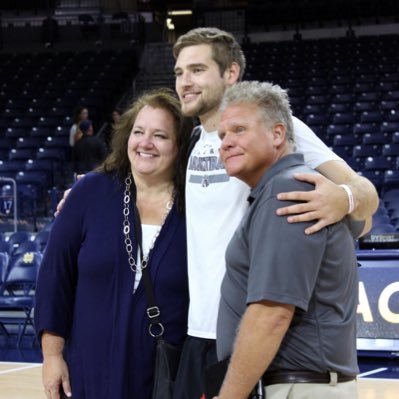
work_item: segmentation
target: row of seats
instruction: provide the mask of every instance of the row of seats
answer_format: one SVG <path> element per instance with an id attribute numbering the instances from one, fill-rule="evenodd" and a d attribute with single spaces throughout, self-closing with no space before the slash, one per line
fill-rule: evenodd
<path id="1" fill-rule="evenodd" d="M 49 234 L 49 227 L 35 234 L 25 231 L 17 231 L 7 236 L 0 233 L 0 311 L 2 315 L 0 319 L 0 334 L 4 334 L 8 338 L 16 334 L 16 346 L 20 346 L 22 340 L 25 334 L 29 333 L 28 329 L 33 326 L 32 315 L 34 303 L 34 296 L 38 272 Z"/>
<path id="2" fill-rule="evenodd" d="M 54 188 L 62 191 L 67 183 L 72 180 L 71 151 L 69 144 L 69 132 L 73 123 L 72 118 L 73 110 L 78 106 L 84 106 L 88 108 L 95 127 L 99 127 L 111 108 L 126 89 L 137 70 L 137 61 L 135 53 L 132 49 L 120 50 L 100 50 L 73 52 L 63 52 L 51 51 L 32 54 L 0 54 L 0 215 L 6 217 L 11 215 L 9 211 L 13 188 L 5 178 L 11 178 L 17 181 L 18 209 L 19 215 L 23 218 L 35 218 L 38 213 L 47 216 L 47 203 L 51 201 L 50 193 Z"/>
<path id="3" fill-rule="evenodd" d="M 298 40 L 274 43 L 249 43 L 244 46 L 248 64 L 245 79 L 268 80 L 279 84 L 288 90 L 294 114 L 310 126 L 323 141 L 342 157 L 357 171 L 371 178 L 381 192 L 395 187 L 398 167 L 399 119 L 399 53 L 394 50 L 399 42 L 399 35 L 387 35 L 376 37 L 370 37 L 309 40 Z"/>
<path id="4" fill-rule="evenodd" d="M 12 233 L 7 237 L 6 235 L 0 233 L 0 252 L 5 253 L 12 257 L 13 256 L 22 254 L 30 251 L 39 252 L 43 253 L 47 244 L 47 241 L 50 233 L 48 229 L 42 230 L 36 233 L 32 233 L 27 231 L 19 231 Z"/>
<path id="5" fill-rule="evenodd" d="M 398 210 L 388 206 L 384 196 L 399 189 L 399 53 L 397 49 L 399 45 L 399 35 L 381 35 L 383 36 L 309 40 L 298 40 L 269 43 L 248 43 L 244 47 L 248 65 L 245 79 L 271 81 L 287 89 L 294 114 L 310 126 L 323 141 L 352 166 L 355 171 L 371 180 L 375 185 L 381 197 L 381 207 L 375 216 L 373 222 L 374 232 L 399 232 Z"/>
<path id="6" fill-rule="evenodd" d="M 371 233 L 377 234 L 382 233 L 399 233 L 399 185 L 397 188 L 385 192 L 381 197 L 379 207 L 376 212 L 373 216 L 373 223 Z"/>
<path id="7" fill-rule="evenodd" d="M 42 253 L 35 251 L 28 251 L 10 258 L 4 253 L 0 251 L 0 311 L 2 315 L 0 319 L 0 334 L 4 334 L 8 339 L 15 331 L 17 336 L 16 346 L 19 347 L 24 336 L 28 331 L 28 326 L 33 327 L 33 323 L 32 316 L 34 304 L 34 296 L 38 272 L 42 258 Z"/>

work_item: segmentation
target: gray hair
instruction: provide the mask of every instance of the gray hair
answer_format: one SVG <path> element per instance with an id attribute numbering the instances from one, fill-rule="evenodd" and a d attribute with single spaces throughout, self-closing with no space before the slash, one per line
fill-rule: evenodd
<path id="1" fill-rule="evenodd" d="M 286 138 L 287 142 L 294 146 L 295 144 L 293 129 L 292 111 L 289 102 L 287 91 L 276 85 L 267 82 L 251 81 L 246 81 L 235 84 L 227 89 L 222 100 L 221 107 L 221 111 L 231 104 L 248 103 L 257 105 L 264 115 L 264 120 L 265 124 L 272 123 L 280 123 L 284 125 L 286 129 Z"/>

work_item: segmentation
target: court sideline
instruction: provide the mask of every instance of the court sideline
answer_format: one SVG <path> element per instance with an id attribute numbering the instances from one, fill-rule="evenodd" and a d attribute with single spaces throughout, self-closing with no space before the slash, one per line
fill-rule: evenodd
<path id="1" fill-rule="evenodd" d="M 45 399 L 45 397 L 41 383 L 41 363 L 28 363 L 0 362 L 0 399 Z M 386 366 L 361 373 L 358 382 L 359 399 L 397 399 L 399 390 L 399 379 L 379 378 L 373 378 L 387 370 Z"/>

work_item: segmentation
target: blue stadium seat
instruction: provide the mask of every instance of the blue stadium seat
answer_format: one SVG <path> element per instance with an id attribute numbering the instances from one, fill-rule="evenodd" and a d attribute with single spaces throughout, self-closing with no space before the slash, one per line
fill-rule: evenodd
<path id="1" fill-rule="evenodd" d="M 377 225 L 372 227 L 369 233 L 370 234 L 378 234 L 391 233 L 395 232 L 395 227 L 391 224 L 379 224 Z"/>
<path id="2" fill-rule="evenodd" d="M 359 83 L 374 83 L 375 81 L 375 75 L 372 73 L 362 73 L 356 77 L 356 81 Z"/>
<path id="3" fill-rule="evenodd" d="M 58 148 L 64 150 L 70 150 L 69 136 L 52 136 L 54 137 L 48 136 L 44 144 L 45 148 Z"/>
<path id="4" fill-rule="evenodd" d="M 381 153 L 380 148 L 378 145 L 357 145 L 353 147 L 353 156 L 356 157 L 372 157 L 378 155 Z"/>
<path id="5" fill-rule="evenodd" d="M 16 247 L 12 253 L 12 256 L 10 260 L 12 262 L 15 257 L 22 255 L 28 252 L 38 252 L 39 250 L 38 245 L 35 241 L 29 240 L 27 240 L 22 242 Z"/>
<path id="6" fill-rule="evenodd" d="M 381 112 L 379 111 L 364 111 L 360 116 L 360 122 L 363 123 L 373 123 L 373 122 L 377 123 L 381 123 L 383 120 L 383 116 Z"/>
<path id="7" fill-rule="evenodd" d="M 365 133 L 362 138 L 362 143 L 365 144 L 376 144 L 383 145 L 391 141 L 391 134 L 387 133 Z"/>
<path id="8" fill-rule="evenodd" d="M 31 233 L 30 233 L 26 231 L 19 231 L 12 233 L 9 237 L 8 242 L 10 250 L 10 254 L 12 255 L 16 249 L 22 242 L 29 241 L 31 237 Z"/>
<path id="9" fill-rule="evenodd" d="M 358 112 L 367 111 L 374 111 L 377 107 L 378 102 L 368 101 L 366 102 L 355 102 L 355 104 L 353 106 L 353 110 Z"/>
<path id="10" fill-rule="evenodd" d="M 70 126 L 57 126 L 56 130 L 54 131 L 54 135 L 57 136 L 65 136 L 69 138 L 70 132 Z"/>
<path id="11" fill-rule="evenodd" d="M 397 143 L 392 143 L 384 144 L 382 150 L 382 155 L 387 156 L 399 156 L 399 142 Z"/>
<path id="12" fill-rule="evenodd" d="M 16 180 L 19 185 L 23 184 L 25 185 L 29 184 L 30 185 L 34 185 L 41 189 L 44 189 L 49 187 L 49 180 L 47 174 L 43 172 L 39 171 L 35 171 L 31 170 L 28 171 L 24 170 L 26 171 L 21 171 L 17 173 L 16 178 Z"/>
<path id="13" fill-rule="evenodd" d="M 389 206 L 390 203 L 398 201 L 399 195 L 399 189 L 389 189 L 391 190 L 386 190 L 383 194 L 382 199 L 385 205 L 385 206 Z"/>
<path id="14" fill-rule="evenodd" d="M 331 84 L 334 85 L 342 85 L 340 86 L 348 85 L 352 85 L 353 83 L 353 79 L 349 70 L 347 75 L 343 74 L 345 68 L 341 65 L 339 65 L 335 67 L 333 66 L 330 71 L 334 72 L 334 74 L 331 80 Z M 330 87 L 333 88 L 333 87 L 334 86 Z"/>
<path id="15" fill-rule="evenodd" d="M 385 111 L 387 110 L 389 111 L 393 109 L 398 109 L 399 105 L 399 101 L 392 100 L 386 101 L 384 100 L 379 103 L 379 108 L 381 111 Z"/>
<path id="16" fill-rule="evenodd" d="M 309 125 L 328 125 L 330 121 L 328 116 L 325 114 L 311 114 L 307 115 L 305 122 Z"/>
<path id="17" fill-rule="evenodd" d="M 8 152 L 10 148 L 12 148 L 14 141 L 12 139 L 4 137 L 1 137 L 1 132 L 0 134 L 0 149 L 2 150 L 6 150 Z"/>
<path id="18" fill-rule="evenodd" d="M 395 109 L 393 109 L 389 110 L 387 117 L 388 121 L 396 122 L 399 121 L 399 112 L 398 110 L 399 108 Z"/>
<path id="19" fill-rule="evenodd" d="M 5 119 L 11 120 L 15 119 L 17 117 L 21 116 L 22 112 L 21 109 L 5 108 L 2 115 L 2 118 L 7 118 Z"/>
<path id="20" fill-rule="evenodd" d="M 36 138 L 39 137 L 43 139 L 47 138 L 47 137 L 52 135 L 54 131 L 54 128 L 39 126 L 35 126 L 31 128 L 29 135 Z"/>
<path id="21" fill-rule="evenodd" d="M 357 172 L 362 171 L 364 167 L 364 157 L 353 157 L 353 156 L 346 159 L 345 160 L 352 169 Z"/>
<path id="22" fill-rule="evenodd" d="M 21 160 L 17 160 L 1 161 L 0 159 L 0 176 L 12 178 L 15 178 L 15 176 L 19 171 L 24 170 L 24 168 L 25 162 Z"/>
<path id="23" fill-rule="evenodd" d="M 331 103 L 328 109 L 329 113 L 335 114 L 340 113 L 347 113 L 352 111 L 352 104 L 344 103 Z"/>
<path id="24" fill-rule="evenodd" d="M 0 297 L 0 310 L 4 316 L 2 319 L 2 330 L 5 330 L 5 326 L 15 324 L 19 325 L 18 330 L 17 347 L 19 347 L 22 339 L 26 332 L 28 326 L 33 327 L 32 312 L 34 301 L 34 292 L 36 285 L 38 272 L 42 258 L 42 254 L 35 252 L 27 252 L 15 258 L 8 266 L 8 271 L 3 284 L 4 291 Z M 20 313 L 16 314 L 18 310 Z"/>
<path id="25" fill-rule="evenodd" d="M 392 163 L 390 160 L 383 156 L 370 156 L 365 159 L 365 161 L 364 166 L 365 170 L 376 170 L 383 171 L 388 170 L 392 168 Z"/>
<path id="26" fill-rule="evenodd" d="M 387 92 L 394 91 L 398 88 L 397 83 L 397 82 L 386 81 L 382 81 L 378 83 L 376 88 L 381 92 Z"/>
<path id="27" fill-rule="evenodd" d="M 3 284 L 5 280 L 5 278 L 7 274 L 8 263 L 9 261 L 9 257 L 8 253 L 0 250 L 0 295 L 2 295 L 3 291 Z M 0 322 L 1 324 L 1 320 Z"/>
<path id="28" fill-rule="evenodd" d="M 71 107 L 52 107 L 49 112 L 49 115 L 52 116 L 59 117 L 63 117 L 63 118 L 68 115 L 72 114 L 72 110 L 73 111 Z"/>
<path id="29" fill-rule="evenodd" d="M 377 209 L 375 213 L 375 215 L 387 215 L 388 213 L 388 211 L 385 205 L 381 198 L 379 202 L 379 207 Z"/>
<path id="30" fill-rule="evenodd" d="M 37 245 L 39 252 L 43 253 L 47 244 L 48 239 L 50 232 L 45 230 L 42 230 L 35 235 L 34 240 L 34 241 Z"/>
<path id="31" fill-rule="evenodd" d="M 345 95 L 349 93 L 351 93 L 352 89 L 350 84 L 333 84 L 327 89 L 331 94 L 336 95 Z"/>
<path id="32" fill-rule="evenodd" d="M 375 89 L 375 83 L 373 82 L 361 83 L 363 82 L 358 82 L 354 84 L 353 89 L 355 93 L 369 92 L 373 92 Z"/>
<path id="33" fill-rule="evenodd" d="M 315 86 L 311 85 L 307 87 L 304 94 L 308 96 L 315 95 L 322 95 L 327 92 L 328 89 L 327 86 L 321 86 L 317 85 Z"/>
<path id="34" fill-rule="evenodd" d="M 325 86 L 328 84 L 328 80 L 324 77 L 319 76 L 315 76 L 312 72 L 310 80 L 309 78 L 308 80 L 308 84 L 311 86 Z M 314 72 L 315 72 L 315 70 L 311 71 Z"/>
<path id="35" fill-rule="evenodd" d="M 387 214 L 383 215 L 374 214 L 372 218 L 372 225 L 375 226 L 381 224 L 390 224 L 391 221 L 388 215 Z"/>
<path id="36" fill-rule="evenodd" d="M 399 170 L 386 170 L 384 174 L 384 188 L 386 191 L 394 189 L 399 189 Z M 398 198 L 398 205 L 399 203 L 399 196 Z"/>
<path id="37" fill-rule="evenodd" d="M 395 100 L 393 101 L 398 101 L 399 99 L 399 90 L 395 90 L 393 91 L 389 91 L 384 94 L 383 99 L 388 101 Z"/>
<path id="38" fill-rule="evenodd" d="M 381 125 L 381 129 L 380 127 L 381 132 L 399 132 L 399 120 L 398 122 L 394 121 L 396 122 L 383 122 Z"/>
<path id="39" fill-rule="evenodd" d="M 381 98 L 381 96 L 379 92 L 363 92 L 357 94 L 356 99 L 357 102 L 371 102 L 375 101 L 376 102 L 380 100 Z"/>
<path id="40" fill-rule="evenodd" d="M 333 120 L 332 120 L 334 124 L 354 124 L 356 121 L 356 117 L 353 113 L 349 112 L 351 113 L 338 113 L 333 116 Z"/>
<path id="41" fill-rule="evenodd" d="M 336 94 L 331 97 L 331 102 L 334 103 L 354 103 L 355 101 L 355 97 L 353 94 L 349 93 L 344 93 L 340 94 Z"/>
<path id="42" fill-rule="evenodd" d="M 32 149 L 36 150 L 40 147 L 43 146 L 43 138 L 39 137 L 20 137 L 16 142 L 16 148 L 19 149 Z"/>
<path id="43" fill-rule="evenodd" d="M 325 106 L 321 104 L 307 104 L 303 109 L 303 114 L 317 114 L 324 113 L 325 111 Z"/>
<path id="44" fill-rule="evenodd" d="M 399 131 L 395 132 L 392 135 L 392 143 L 399 143 Z"/>
<path id="45" fill-rule="evenodd" d="M 390 213 L 390 219 L 392 224 L 395 225 L 399 222 L 399 208 L 395 208 L 397 209 L 392 210 L 392 213 Z"/>
<path id="46" fill-rule="evenodd" d="M 328 95 L 311 95 L 306 99 L 307 104 L 324 104 L 324 105 L 328 104 L 330 100 Z"/>
<path id="47" fill-rule="evenodd" d="M 372 134 L 380 131 L 379 124 L 373 123 L 356 123 L 353 128 L 353 132 L 356 133 L 361 134 L 370 133 Z"/>
<path id="48" fill-rule="evenodd" d="M 25 164 L 25 169 L 28 171 L 42 171 L 48 173 L 53 173 L 53 164 L 51 160 L 45 159 L 29 159 Z"/>
<path id="49" fill-rule="evenodd" d="M 358 144 L 359 142 L 359 137 L 356 136 L 351 134 L 346 134 L 348 135 L 336 135 L 333 140 L 333 144 L 334 148 L 337 146 L 350 146 L 352 147 Z"/>
<path id="50" fill-rule="evenodd" d="M 365 169 L 367 170 L 362 170 L 359 174 L 365 177 L 373 183 L 379 193 L 382 191 L 384 184 L 384 171 L 382 170 L 369 170 Z"/>
<path id="51" fill-rule="evenodd" d="M 54 117 L 42 117 L 44 116 L 40 117 L 37 123 L 37 126 L 44 127 L 55 128 L 62 123 L 64 118 L 62 117 L 52 116 Z"/>
<path id="52" fill-rule="evenodd" d="M 9 151 L 9 160 L 21 160 L 25 161 L 35 156 L 35 149 L 27 148 L 14 148 Z"/>
<path id="53" fill-rule="evenodd" d="M 5 133 L 5 137 L 9 139 L 14 139 L 14 143 L 19 137 L 23 137 L 27 135 L 27 129 L 25 128 L 12 127 L 8 127 Z"/>
<path id="54" fill-rule="evenodd" d="M 38 153 L 37 151 L 36 158 L 39 159 L 47 159 L 58 162 L 61 162 L 65 160 L 65 157 L 64 152 L 56 148 L 39 148 Z"/>
<path id="55" fill-rule="evenodd" d="M 17 118 L 16 118 L 12 121 L 11 126 L 13 128 L 21 128 L 28 129 L 35 125 L 37 119 L 28 117 L 21 116 Z"/>
<path id="56" fill-rule="evenodd" d="M 44 113 L 48 112 L 47 109 L 42 107 L 40 108 L 35 107 L 35 108 L 30 107 L 27 112 L 26 115 L 28 117 L 36 120 L 40 118 Z"/>
<path id="57" fill-rule="evenodd" d="M 3 253 L 9 255 L 10 253 L 10 246 L 8 241 L 3 241 L 3 239 L 0 243 L 0 253 Z"/>

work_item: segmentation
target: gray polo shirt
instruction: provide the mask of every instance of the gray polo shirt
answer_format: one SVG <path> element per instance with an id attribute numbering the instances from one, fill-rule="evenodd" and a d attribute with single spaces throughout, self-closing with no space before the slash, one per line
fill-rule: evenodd
<path id="1" fill-rule="evenodd" d="M 318 173 L 304 165 L 302 154 L 290 154 L 280 160 L 267 171 L 249 197 L 250 206 L 227 248 L 226 257 L 226 272 L 222 285 L 217 330 L 217 346 L 219 359 L 223 359 L 231 354 L 238 325 L 247 305 L 259 301 L 266 300 L 295 306 L 294 318 L 278 352 L 269 370 L 280 369 L 321 371 L 336 370 L 353 376 L 358 372 L 356 352 L 356 308 L 358 301 L 358 288 L 357 265 L 353 237 L 359 235 L 364 223 L 350 223 L 348 218 L 307 237 L 303 230 L 315 222 L 289 224 L 286 219 L 275 214 L 276 209 L 282 206 L 282 202 L 277 200 L 276 195 L 281 192 L 294 191 L 308 191 L 314 188 L 311 184 L 296 180 L 292 174 L 297 172 Z"/>

